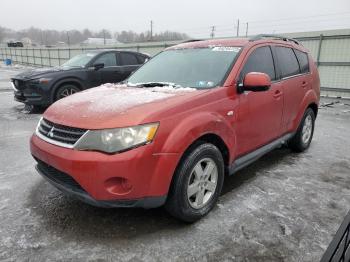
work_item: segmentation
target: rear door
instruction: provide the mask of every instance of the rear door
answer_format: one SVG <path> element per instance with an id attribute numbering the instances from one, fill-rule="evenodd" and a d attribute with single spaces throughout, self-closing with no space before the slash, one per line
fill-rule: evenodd
<path id="1" fill-rule="evenodd" d="M 97 71 L 100 75 L 102 84 L 103 83 L 115 83 L 119 82 L 123 80 L 123 72 L 122 67 L 118 66 L 117 59 L 117 52 L 109 52 L 101 55 L 95 60 L 94 64 L 103 63 L 105 67 Z"/>
<path id="2" fill-rule="evenodd" d="M 310 88 L 309 69 L 309 63 L 307 54 L 297 50 L 288 47 L 278 46 L 274 46 L 274 52 L 277 58 L 278 72 L 281 81 L 284 94 L 284 103 L 283 124 L 283 128 L 284 132 L 290 131 L 294 127 L 293 123 L 296 119 L 297 115 L 299 111 L 304 97 L 306 92 Z"/>
<path id="3" fill-rule="evenodd" d="M 135 54 L 131 52 L 120 52 L 119 56 L 121 64 L 123 68 L 123 78 L 125 79 L 133 72 L 138 69 L 143 62 L 138 58 L 137 54 Z"/>
<path id="4" fill-rule="evenodd" d="M 243 64 L 243 67 L 240 73 L 240 78 L 239 82 L 243 81 L 245 75 L 250 72 L 260 72 L 268 74 L 271 78 L 272 84 L 268 91 L 258 92 L 245 92 L 239 95 L 239 106 L 236 130 L 237 142 L 237 151 L 238 155 L 242 155 L 260 147 L 275 139 L 281 135 L 281 130 L 283 106 L 283 94 L 281 84 L 277 81 L 274 62 L 270 46 L 261 46 L 252 50 Z"/>

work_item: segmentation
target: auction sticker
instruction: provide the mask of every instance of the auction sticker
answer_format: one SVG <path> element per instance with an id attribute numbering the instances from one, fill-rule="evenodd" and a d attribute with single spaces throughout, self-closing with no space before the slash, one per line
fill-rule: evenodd
<path id="1" fill-rule="evenodd" d="M 229 47 L 223 46 L 220 46 L 212 48 L 212 51 L 216 51 L 231 52 L 240 52 L 238 51 L 242 48 L 236 47 Z"/>

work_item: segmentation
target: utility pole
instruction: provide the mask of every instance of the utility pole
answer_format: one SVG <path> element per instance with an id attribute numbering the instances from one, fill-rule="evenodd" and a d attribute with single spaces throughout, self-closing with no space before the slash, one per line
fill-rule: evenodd
<path id="1" fill-rule="evenodd" d="M 41 44 L 43 47 L 43 31 L 41 30 L 40 29 L 41 33 Z"/>
<path id="2" fill-rule="evenodd" d="M 152 42 L 153 38 L 153 22 L 151 19 L 150 24 L 150 39 Z"/>
<path id="3" fill-rule="evenodd" d="M 70 45 L 70 40 L 69 33 L 70 32 L 66 31 L 67 37 L 67 43 L 69 47 Z"/>
<path id="4" fill-rule="evenodd" d="M 103 35 L 104 41 L 104 45 L 106 45 L 106 36 L 105 29 L 103 29 Z"/>
<path id="5" fill-rule="evenodd" d="M 215 26 L 212 26 L 211 29 L 210 37 L 213 38 L 214 38 L 215 34 Z"/>
<path id="6" fill-rule="evenodd" d="M 246 24 L 246 38 L 248 35 L 248 21 Z"/>
<path id="7" fill-rule="evenodd" d="M 239 35 L 239 30 L 240 22 L 238 18 L 237 23 L 237 38 Z"/>

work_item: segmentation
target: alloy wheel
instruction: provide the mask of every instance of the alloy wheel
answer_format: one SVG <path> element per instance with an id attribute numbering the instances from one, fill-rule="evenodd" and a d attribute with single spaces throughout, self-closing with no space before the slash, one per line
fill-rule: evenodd
<path id="1" fill-rule="evenodd" d="M 217 186 L 218 180 L 218 169 L 216 163 L 210 158 L 204 158 L 197 163 L 194 167 L 191 173 L 188 184 L 187 191 L 187 195 L 188 201 L 191 207 L 195 209 L 199 209 L 206 205 L 210 201 L 214 194 Z"/>
<path id="2" fill-rule="evenodd" d="M 313 123 L 311 115 L 307 115 L 307 116 L 304 121 L 304 124 L 302 130 L 302 141 L 304 144 L 308 144 L 310 139 L 312 135 Z"/>
<path id="3" fill-rule="evenodd" d="M 79 91 L 74 88 L 67 88 L 63 90 L 59 93 L 58 98 L 60 99 L 71 95 Z"/>

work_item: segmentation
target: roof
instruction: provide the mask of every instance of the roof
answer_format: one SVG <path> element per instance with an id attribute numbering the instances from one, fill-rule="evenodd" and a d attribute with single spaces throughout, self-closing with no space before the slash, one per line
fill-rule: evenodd
<path id="1" fill-rule="evenodd" d="M 240 47 L 244 46 L 265 43 L 276 43 L 284 45 L 298 49 L 303 51 L 307 51 L 303 46 L 299 44 L 296 40 L 287 38 L 286 37 L 266 35 L 259 35 L 252 38 L 235 38 L 215 39 L 199 41 L 197 40 L 189 41 L 167 48 L 166 50 L 180 49 L 191 48 L 202 48 L 215 46 Z"/>
<path id="2" fill-rule="evenodd" d="M 139 54 L 149 57 L 149 55 L 144 53 L 139 52 L 131 50 L 112 49 L 85 49 L 84 52 L 87 53 L 94 53 L 99 54 L 101 53 L 114 51 L 115 52 L 123 52 Z"/>

